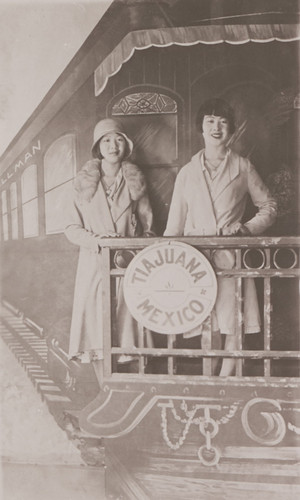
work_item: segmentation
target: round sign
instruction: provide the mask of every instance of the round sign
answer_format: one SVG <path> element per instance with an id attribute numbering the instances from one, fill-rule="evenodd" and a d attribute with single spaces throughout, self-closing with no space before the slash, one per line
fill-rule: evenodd
<path id="1" fill-rule="evenodd" d="M 125 273 L 124 284 L 124 294 L 126 303 L 133 317 L 144 326 L 158 333 L 169 334 L 185 333 L 200 325 L 207 318 L 213 307 L 216 299 L 217 289 L 217 280 L 213 269 L 206 257 L 192 246 L 179 242 L 174 241 L 155 244 L 145 248 L 136 255 L 130 263 Z"/>

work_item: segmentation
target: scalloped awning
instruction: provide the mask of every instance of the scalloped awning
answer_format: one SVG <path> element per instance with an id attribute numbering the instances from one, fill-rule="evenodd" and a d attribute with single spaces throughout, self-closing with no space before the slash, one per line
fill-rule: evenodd
<path id="1" fill-rule="evenodd" d="M 108 79 L 119 71 L 124 63 L 130 59 L 136 50 L 142 50 L 153 46 L 158 47 L 166 47 L 172 45 L 180 45 L 184 46 L 193 45 L 200 43 L 207 44 L 218 44 L 224 42 L 235 45 L 251 42 L 264 43 L 274 41 L 288 42 L 295 41 L 300 39 L 300 27 L 296 24 L 258 24 L 256 25 L 223 25 L 195 26 L 155 29 L 134 31 L 127 34 L 123 39 L 103 61 L 96 69 L 94 73 L 95 89 L 95 95 L 98 96 L 104 89 L 107 83 Z"/>

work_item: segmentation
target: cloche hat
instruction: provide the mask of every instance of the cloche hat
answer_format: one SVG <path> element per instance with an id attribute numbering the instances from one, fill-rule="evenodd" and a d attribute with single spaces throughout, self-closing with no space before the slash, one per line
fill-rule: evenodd
<path id="1" fill-rule="evenodd" d="M 116 133 L 120 134 L 125 138 L 127 146 L 127 152 L 126 157 L 130 156 L 133 150 L 133 142 L 129 138 L 124 131 L 122 124 L 118 121 L 110 118 L 106 118 L 99 121 L 96 125 L 94 129 L 93 141 L 92 150 L 92 154 L 94 158 L 99 158 L 99 150 L 98 145 L 103 136 L 109 133 Z"/>

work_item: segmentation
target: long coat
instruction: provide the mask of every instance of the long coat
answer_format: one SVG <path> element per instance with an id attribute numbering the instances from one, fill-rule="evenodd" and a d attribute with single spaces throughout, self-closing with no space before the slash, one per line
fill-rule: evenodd
<path id="1" fill-rule="evenodd" d="M 254 236 L 264 232 L 274 221 L 276 217 L 276 202 L 272 197 L 250 161 L 229 150 L 226 159 L 226 163 L 213 190 L 209 189 L 203 169 L 203 150 L 194 155 L 190 162 L 181 169 L 176 179 L 166 228 L 164 236 L 183 235 L 214 236 L 222 233 L 225 228 L 242 220 L 245 211 L 248 195 L 258 210 L 254 217 L 244 224 Z M 215 307 L 217 326 L 224 334 L 233 334 L 235 330 L 235 287 L 234 278 L 218 278 L 218 292 Z M 253 279 L 244 279 L 244 317 L 245 333 L 252 333 L 260 331 L 260 320 L 256 292 Z M 232 252 L 218 250 L 216 257 L 218 267 L 229 268 L 234 266 L 234 256 Z"/>
<path id="2" fill-rule="evenodd" d="M 109 204 L 101 181 L 101 162 L 97 160 L 90 160 L 78 174 L 75 180 L 73 193 L 66 212 L 66 223 L 65 234 L 70 241 L 80 247 L 75 287 L 69 347 L 69 357 L 80 359 L 85 362 L 103 358 L 102 292 L 102 258 L 99 238 L 108 232 L 114 232 L 127 237 L 152 234 L 153 216 L 146 190 L 145 180 L 142 173 L 135 165 L 128 162 L 123 162 L 121 168 L 122 174 L 120 183 L 113 199 Z M 119 342 L 121 346 L 133 347 L 138 326 L 126 307 L 121 287 L 119 287 L 118 321 L 119 337 Z M 140 223 L 140 234 L 136 234 L 136 216 Z"/>

